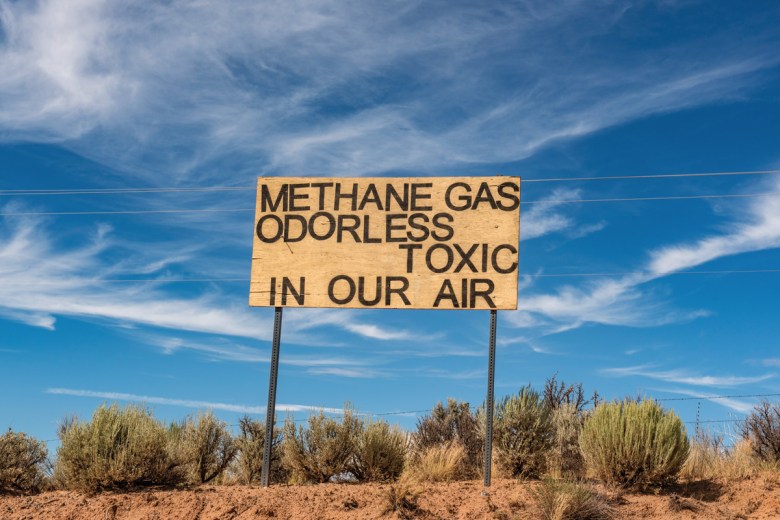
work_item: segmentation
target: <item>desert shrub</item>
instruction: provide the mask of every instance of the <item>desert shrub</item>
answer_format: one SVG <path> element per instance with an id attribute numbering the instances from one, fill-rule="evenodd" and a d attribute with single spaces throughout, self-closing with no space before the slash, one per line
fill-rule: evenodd
<path id="1" fill-rule="evenodd" d="M 180 427 L 173 426 L 177 440 L 178 456 L 186 469 L 188 480 L 193 483 L 207 483 L 219 477 L 228 467 L 235 457 L 238 448 L 225 422 L 221 421 L 210 412 L 199 413 L 196 418 L 190 417 L 186 419 Z"/>
<path id="2" fill-rule="evenodd" d="M 466 455 L 465 450 L 459 442 L 455 441 L 449 443 L 434 445 L 415 453 L 411 456 L 404 475 L 411 481 L 424 482 L 447 482 L 463 478 L 466 463 Z"/>
<path id="3" fill-rule="evenodd" d="M 550 475 L 559 478 L 575 479 L 583 477 L 585 468 L 583 459 L 579 444 L 579 438 L 585 415 L 577 409 L 576 403 L 563 403 L 552 410 L 551 419 L 554 435 L 552 446 L 548 454 L 547 470 Z"/>
<path id="4" fill-rule="evenodd" d="M 260 482 L 261 478 L 264 451 L 265 429 L 264 423 L 253 420 L 249 416 L 245 416 L 239 420 L 240 433 L 236 440 L 238 451 L 236 463 L 236 472 L 240 483 L 247 485 Z M 282 464 L 281 443 L 282 438 L 281 431 L 274 429 L 274 436 L 272 440 L 270 472 L 270 481 L 278 483 L 287 481 L 289 475 Z"/>
<path id="5" fill-rule="evenodd" d="M 34 493 L 41 490 L 46 480 L 45 471 L 45 465 L 48 453 L 45 443 L 37 440 L 23 433 L 18 433 L 10 430 L 0 437 L 0 493 L 6 492 L 17 493 Z"/>
<path id="6" fill-rule="evenodd" d="M 558 481 L 545 477 L 531 493 L 541 513 L 541 518 L 545 520 L 606 520 L 613 517 L 613 511 L 604 499 L 594 491 L 590 485 L 580 482 Z"/>
<path id="7" fill-rule="evenodd" d="M 309 417 L 307 427 L 301 426 L 297 428 L 292 420 L 288 419 L 284 426 L 282 446 L 282 462 L 290 473 L 291 479 L 296 482 L 310 482 L 321 483 L 326 482 L 332 477 L 345 474 L 348 470 L 355 447 L 356 440 L 361 430 L 362 424 L 353 411 L 347 407 L 340 422 L 327 416 L 322 412 Z"/>
<path id="8" fill-rule="evenodd" d="M 510 477 L 537 478 L 546 471 L 546 462 L 554 442 L 554 433 L 551 408 L 545 404 L 539 393 L 533 390 L 530 386 L 525 386 L 515 395 L 506 396 L 496 404 L 494 415 L 493 440 L 493 459 L 499 471 Z M 484 411 L 480 409 L 480 423 L 484 425 Z"/>
<path id="9" fill-rule="evenodd" d="M 90 421 L 68 420 L 62 425 L 59 432 L 60 444 L 55 470 L 55 474 L 59 483 L 67 488 L 91 492 L 107 489 L 125 489 L 151 485 L 167 485 L 180 483 L 184 478 L 178 461 L 172 454 L 168 429 L 153 417 L 150 411 L 143 407 L 130 405 L 122 409 L 114 404 L 110 406 L 103 405 L 96 409 Z"/>
<path id="10" fill-rule="evenodd" d="M 558 381 L 557 374 L 555 374 L 546 380 L 543 392 L 543 402 L 553 410 L 563 407 L 573 408 L 576 413 L 580 412 L 592 401 L 586 399 L 582 387 L 582 383 L 571 384 L 567 385 L 564 381 Z M 594 401 L 598 395 L 594 393 Z"/>
<path id="11" fill-rule="evenodd" d="M 478 476 L 481 470 L 483 458 L 484 441 L 477 417 L 470 410 L 468 403 L 449 398 L 445 407 L 441 402 L 436 404 L 432 412 L 419 420 L 413 438 L 415 451 L 422 452 L 429 448 L 457 442 L 464 448 L 465 457 L 464 470 L 467 477 L 472 478 Z"/>
<path id="12" fill-rule="evenodd" d="M 754 453 L 760 460 L 771 463 L 780 463 L 780 404 L 763 401 L 757 404 L 741 426 L 743 436 L 751 441 Z"/>
<path id="13" fill-rule="evenodd" d="M 363 425 L 356 439 L 353 456 L 349 465 L 348 471 L 360 481 L 383 481 L 394 480 L 402 473 L 407 450 L 407 441 L 406 434 L 398 428 L 382 421 L 375 422 L 369 421 Z"/>
<path id="14" fill-rule="evenodd" d="M 610 484 L 622 486 L 649 485 L 663 484 L 674 479 L 688 455 L 689 443 L 683 424 L 673 411 L 666 412 L 653 400 L 647 399 L 640 402 L 626 400 L 599 404 L 585 422 L 580 437 L 580 444 L 588 470 L 595 476 Z"/>

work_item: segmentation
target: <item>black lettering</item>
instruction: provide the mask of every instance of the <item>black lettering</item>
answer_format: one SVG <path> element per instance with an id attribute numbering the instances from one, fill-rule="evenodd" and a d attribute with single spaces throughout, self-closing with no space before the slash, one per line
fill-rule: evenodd
<path id="1" fill-rule="evenodd" d="M 317 212 L 312 215 L 309 220 L 309 234 L 316 240 L 328 240 L 334 233 L 336 228 L 336 224 L 335 220 L 331 214 L 326 212 Z M 317 225 L 316 219 L 323 218 L 326 220 L 328 228 L 326 233 L 324 235 L 320 235 L 315 232 Z"/>
<path id="2" fill-rule="evenodd" d="M 335 184 L 331 182 L 324 183 L 320 182 L 321 183 L 311 183 L 311 186 L 318 189 L 318 210 L 323 212 L 325 203 L 325 188 L 331 187 Z"/>
<path id="3" fill-rule="evenodd" d="M 392 232 L 396 230 L 402 231 L 406 229 L 406 224 L 398 225 L 394 225 L 392 220 L 403 219 L 407 216 L 404 214 L 386 214 L 386 232 L 385 241 L 388 243 L 392 243 L 405 242 L 408 240 L 404 237 L 396 237 L 392 236 Z"/>
<path id="4" fill-rule="evenodd" d="M 413 272 L 413 250 L 418 249 L 422 249 L 423 246 L 420 244 L 406 244 L 402 245 L 398 245 L 399 249 L 407 249 L 407 273 Z"/>
<path id="5" fill-rule="evenodd" d="M 488 202 L 492 209 L 497 209 L 496 202 L 492 194 L 489 184 L 486 182 L 482 182 L 473 203 L 472 210 L 476 210 L 481 202 Z"/>
<path id="6" fill-rule="evenodd" d="M 343 305 L 349 303 L 355 296 L 356 289 L 354 281 L 348 275 L 338 275 L 331 280 L 328 286 L 328 295 L 331 301 L 339 305 Z M 343 298 L 337 298 L 335 295 L 335 284 L 342 280 L 346 281 L 348 285 L 348 295 Z"/>
<path id="7" fill-rule="evenodd" d="M 370 216 L 366 214 L 365 218 L 363 230 L 363 243 L 381 243 L 381 238 L 375 237 L 372 238 L 370 235 Z"/>
<path id="8" fill-rule="evenodd" d="M 288 207 L 288 184 L 283 184 L 279 192 L 275 201 L 272 200 L 268 186 L 264 184 L 261 187 L 261 212 L 264 213 L 270 210 L 276 212 L 281 204 L 283 211 L 287 211 Z"/>
<path id="9" fill-rule="evenodd" d="M 287 297 L 289 293 L 295 300 L 298 305 L 303 305 L 305 297 L 305 277 L 300 277 L 299 285 L 300 289 L 297 291 L 291 280 L 287 277 L 283 277 L 282 286 L 282 298 L 281 305 L 287 305 Z"/>
<path id="10" fill-rule="evenodd" d="M 259 239 L 260 240 L 265 243 L 271 243 L 276 241 L 282 236 L 283 230 L 283 224 L 281 219 L 277 216 L 273 214 L 267 214 L 259 219 L 256 228 L 256 234 Z M 272 220 L 276 222 L 277 228 L 276 233 L 272 237 L 268 237 L 264 235 L 263 230 L 263 225 L 266 220 Z"/>
<path id="11" fill-rule="evenodd" d="M 269 293 L 270 295 L 269 304 L 271 305 L 275 305 L 276 301 L 276 279 L 275 277 L 271 277 L 270 282 L 270 289 Z"/>
<path id="12" fill-rule="evenodd" d="M 498 255 L 501 250 L 506 249 L 514 255 L 518 253 L 517 249 L 513 245 L 509 244 L 503 244 L 496 247 L 493 251 L 491 258 L 492 267 L 497 273 L 504 274 L 510 273 L 516 270 L 518 266 L 518 262 L 514 262 L 507 268 L 503 268 L 499 267 L 497 259 L 498 259 Z"/>
<path id="13" fill-rule="evenodd" d="M 504 205 L 500 199 L 497 203 L 499 208 L 504 211 L 513 211 L 519 207 L 520 201 L 519 193 L 520 189 L 518 185 L 513 182 L 504 182 L 498 186 L 498 194 L 503 199 L 508 199 L 511 203 L 508 205 Z M 507 190 L 518 193 L 508 193 Z"/>
<path id="14" fill-rule="evenodd" d="M 471 294 L 470 297 L 469 308 L 475 308 L 476 304 L 476 297 L 483 297 L 491 310 L 496 307 L 491 297 L 490 296 L 494 289 L 494 284 L 492 280 L 488 279 L 472 279 L 470 285 L 470 290 Z M 477 284 L 484 284 L 488 287 L 483 290 L 477 288 Z"/>
<path id="15" fill-rule="evenodd" d="M 356 243 L 361 243 L 361 239 L 356 231 L 360 226 L 360 219 L 355 215 L 338 215 L 338 221 L 337 242 L 341 243 L 343 239 L 343 233 L 346 232 L 350 233 Z M 351 221 L 351 224 L 345 224 L 347 220 Z"/>
<path id="16" fill-rule="evenodd" d="M 478 248 L 479 244 L 474 244 L 470 247 L 468 251 L 464 251 L 458 244 L 454 244 L 454 247 L 461 257 L 461 261 L 456 267 L 454 271 L 456 273 L 460 272 L 463 267 L 467 265 L 471 268 L 472 272 L 478 272 L 477 268 L 470 259 L 473 254 L 475 253 Z"/>
<path id="17" fill-rule="evenodd" d="M 459 304 L 454 292 L 454 290 L 451 282 L 449 279 L 445 279 L 433 303 L 433 307 L 439 307 L 440 302 L 443 300 L 451 300 L 453 308 L 459 308 Z"/>
<path id="18" fill-rule="evenodd" d="M 366 204 L 371 203 L 375 205 L 377 210 L 383 210 L 382 203 L 374 183 L 370 183 L 367 189 L 360 202 L 358 209 L 362 211 L 366 205 Z"/>
<path id="19" fill-rule="evenodd" d="M 307 234 L 307 226 L 306 219 L 300 215 L 285 215 L 285 222 L 283 236 L 284 243 L 285 242 L 291 243 L 301 241 Z M 291 224 L 293 221 L 298 222 L 300 226 L 300 231 L 298 235 L 294 237 L 290 235 L 290 231 L 292 228 Z"/>
<path id="20" fill-rule="evenodd" d="M 457 199 L 465 204 L 457 206 L 452 203 L 452 193 L 454 189 L 460 187 L 465 189 L 466 193 L 470 193 L 471 188 L 466 182 L 455 182 L 448 187 L 445 193 L 445 202 L 448 208 L 454 211 L 462 211 L 468 209 L 471 204 L 471 197 L 467 195 L 459 195 Z"/>
<path id="21" fill-rule="evenodd" d="M 411 188 L 411 211 L 432 211 L 432 206 L 424 206 L 419 204 L 420 200 L 425 200 L 433 198 L 430 193 L 422 193 L 418 192 L 418 189 L 431 188 L 433 183 L 412 183 Z"/>
<path id="22" fill-rule="evenodd" d="M 432 272 L 437 273 L 441 273 L 445 272 L 451 268 L 453 261 L 453 253 L 450 247 L 446 245 L 442 244 L 436 244 L 431 246 L 426 253 L 426 265 Z M 447 260 L 444 267 L 438 268 L 433 266 L 432 261 L 433 252 L 440 249 L 444 250 L 447 256 Z"/>
<path id="23" fill-rule="evenodd" d="M 296 206 L 296 200 L 308 200 L 309 196 L 307 193 L 296 194 L 295 191 L 300 188 L 308 187 L 308 184 L 302 184 L 291 184 L 289 188 L 289 211 L 308 211 L 311 207 L 308 205 Z"/>
<path id="24" fill-rule="evenodd" d="M 352 189 L 350 193 L 344 194 L 341 193 L 341 183 L 337 183 L 335 186 L 335 191 L 334 210 L 337 211 L 340 209 L 340 203 L 341 199 L 347 199 L 351 201 L 351 211 L 355 211 L 357 203 L 357 189 L 358 187 L 356 183 L 352 183 Z"/>
<path id="25" fill-rule="evenodd" d="M 382 294 L 382 277 L 377 275 L 376 280 L 375 296 L 373 300 L 369 300 L 365 298 L 365 277 L 361 276 L 358 279 L 358 298 L 360 303 L 367 306 L 373 306 L 377 304 L 381 300 Z"/>
<path id="26" fill-rule="evenodd" d="M 400 196 L 393 185 L 388 183 L 386 186 L 386 192 L 385 207 L 387 211 L 391 211 L 391 198 L 395 200 L 400 210 L 404 211 L 408 211 L 409 203 L 409 187 L 408 183 L 403 183 L 403 197 Z"/>
<path id="27" fill-rule="evenodd" d="M 454 235 L 454 230 L 452 226 L 440 222 L 447 219 L 450 223 L 454 222 L 454 217 L 447 213 L 436 213 L 433 218 L 433 225 L 437 228 L 445 231 L 447 233 L 440 236 L 435 230 L 430 233 L 435 240 L 443 242 L 451 240 Z"/>
<path id="28" fill-rule="evenodd" d="M 427 215 L 423 213 L 413 213 L 409 218 L 409 226 L 415 230 L 422 231 L 422 236 L 416 236 L 411 231 L 407 233 L 408 239 L 414 242 L 423 242 L 430 236 L 430 232 L 427 226 L 417 223 L 417 220 L 421 220 L 426 223 L 430 221 Z"/>
<path id="29" fill-rule="evenodd" d="M 406 277 L 398 276 L 387 276 L 385 283 L 385 306 L 391 306 L 391 297 L 394 293 L 398 295 L 406 306 L 412 305 L 411 303 L 405 294 L 405 292 L 409 287 L 409 282 Z M 401 282 L 401 287 L 397 288 L 392 287 L 393 282 Z"/>

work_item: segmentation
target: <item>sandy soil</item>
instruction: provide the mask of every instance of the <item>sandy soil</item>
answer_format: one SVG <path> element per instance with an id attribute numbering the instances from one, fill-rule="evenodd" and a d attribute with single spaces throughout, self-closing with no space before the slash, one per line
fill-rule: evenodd
<path id="1" fill-rule="evenodd" d="M 418 493 L 416 508 L 391 511 L 390 485 L 360 484 L 330 484 L 306 486 L 275 486 L 268 489 L 240 486 L 206 486 L 185 490 L 153 490 L 130 493 L 107 493 L 91 496 L 73 492 L 57 491 L 26 497 L 0 496 L 0 520 L 36 519 L 142 520 L 281 519 L 361 519 L 384 518 L 459 519 L 536 519 L 541 517 L 528 491 L 536 483 L 520 483 L 510 480 L 495 480 L 488 496 L 483 496 L 481 481 L 420 485 L 413 490 Z M 672 489 L 657 493 L 618 493 L 601 490 L 615 509 L 617 519 L 663 518 L 689 519 L 780 519 L 780 476 L 768 475 L 731 483 L 704 482 L 679 485 Z"/>

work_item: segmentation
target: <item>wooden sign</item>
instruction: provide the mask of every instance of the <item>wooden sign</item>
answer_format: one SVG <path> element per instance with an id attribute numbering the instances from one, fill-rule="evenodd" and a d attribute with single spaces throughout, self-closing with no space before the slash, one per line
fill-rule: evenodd
<path id="1" fill-rule="evenodd" d="M 520 183 L 519 177 L 372 178 L 274 178 L 258 178 L 252 270 L 249 302 L 251 306 L 439 309 L 517 309 Z"/>

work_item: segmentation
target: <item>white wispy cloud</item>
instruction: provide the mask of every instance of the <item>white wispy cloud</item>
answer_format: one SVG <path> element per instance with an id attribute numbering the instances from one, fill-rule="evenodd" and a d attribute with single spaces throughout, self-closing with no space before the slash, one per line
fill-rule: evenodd
<path id="1" fill-rule="evenodd" d="M 703 375 L 688 370 L 680 369 L 662 370 L 653 365 L 639 365 L 635 366 L 607 368 L 600 370 L 601 374 L 613 377 L 639 376 L 666 382 L 685 384 L 694 386 L 733 387 L 758 383 L 774 378 L 775 374 L 765 374 L 757 376 L 709 375 Z"/>
<path id="2" fill-rule="evenodd" d="M 539 328 L 547 334 L 570 330 L 588 323 L 645 327 L 690 320 L 710 315 L 706 309 L 684 310 L 674 309 L 643 286 L 675 272 L 696 267 L 719 258 L 780 247 L 780 197 L 767 196 L 751 199 L 736 208 L 734 220 L 717 233 L 685 243 L 658 247 L 648 253 L 649 260 L 631 274 L 587 281 L 579 285 L 566 284 L 548 293 L 534 293 L 527 289 L 523 290 L 520 310 L 508 314 L 507 319 L 513 326 L 523 328 Z M 780 190 L 780 180 L 775 180 L 756 184 L 753 189 L 772 192 Z"/>
<path id="3" fill-rule="evenodd" d="M 48 388 L 44 392 L 48 394 L 101 399 L 113 401 L 123 401 L 198 409 L 208 409 L 250 414 L 262 414 L 266 412 L 266 407 L 206 401 L 162 397 L 116 392 L 106 392 L 89 390 L 62 388 Z M 326 413 L 337 414 L 343 413 L 343 409 L 338 408 L 296 404 L 287 404 L 277 403 L 276 412 L 317 412 L 322 411 Z"/>
<path id="4" fill-rule="evenodd" d="M 571 217 L 567 216 L 561 211 L 561 207 L 571 207 L 571 204 L 557 203 L 553 201 L 576 200 L 581 198 L 581 190 L 577 189 L 560 188 L 552 191 L 550 195 L 536 200 L 538 204 L 531 205 L 530 209 L 521 213 L 521 221 L 520 236 L 522 241 L 528 240 L 556 232 L 566 231 L 570 236 L 578 238 L 603 229 L 605 223 L 600 223 L 585 225 L 578 223 Z"/>
<path id="5" fill-rule="evenodd" d="M 218 3 L 183 1 L 118 3 L 101 0 L 42 0 L 41 2 L 0 2 L 3 37 L 0 55 L 0 124 L 7 138 L 59 142 L 84 155 L 128 171 L 152 184 L 161 180 L 145 166 L 167 171 L 166 181 L 225 179 L 225 169 L 210 170 L 202 166 L 237 157 L 234 176 L 242 177 L 263 167 L 268 173 L 363 174 L 400 170 L 431 172 L 446 166 L 507 162 L 522 159 L 551 142 L 579 136 L 645 116 L 732 98 L 752 87 L 755 74 L 777 63 L 771 43 L 736 26 L 708 39 L 675 44 L 674 52 L 633 50 L 630 59 L 606 60 L 597 40 L 637 4 L 627 0 L 605 4 L 577 1 L 558 9 L 540 1 L 506 4 L 488 10 L 464 3 L 437 10 L 426 4 L 291 1 L 283 5 L 234 0 Z M 714 38 L 727 42 L 729 53 L 715 53 Z M 560 37 L 551 43 L 548 36 L 553 29 Z M 583 49 L 572 61 L 571 48 Z"/>
<path id="6" fill-rule="evenodd" d="M 244 299 L 230 297 L 216 287 L 207 287 L 202 293 L 184 297 L 168 291 L 162 283 L 109 283 L 105 279 L 142 277 L 153 280 L 157 274 L 154 270 L 181 259 L 181 251 L 168 258 L 164 252 L 155 257 L 149 253 L 135 254 L 133 244 L 118 244 L 112 237 L 110 228 L 99 224 L 82 243 L 65 243 L 55 240 L 45 220 L 35 217 L 6 217 L 0 221 L 0 316 L 35 326 L 54 329 L 57 315 L 110 321 L 115 323 L 143 325 L 188 331 L 269 340 L 272 333 L 272 318 L 248 307 Z M 309 312 L 295 309 L 288 313 L 285 322 L 285 341 L 315 345 L 328 344 L 327 340 L 306 331 L 318 327 L 335 327 L 361 337 L 378 340 L 407 339 L 413 335 L 405 329 L 393 330 L 358 319 L 351 312 Z M 256 359 L 256 353 L 246 348 L 221 349 L 218 344 L 210 345 L 195 341 L 190 348 L 239 359 Z M 172 242 L 163 251 L 180 249 Z M 124 260 L 114 261 L 113 256 L 121 256 Z M 17 206 L 5 206 L 13 211 Z"/>

